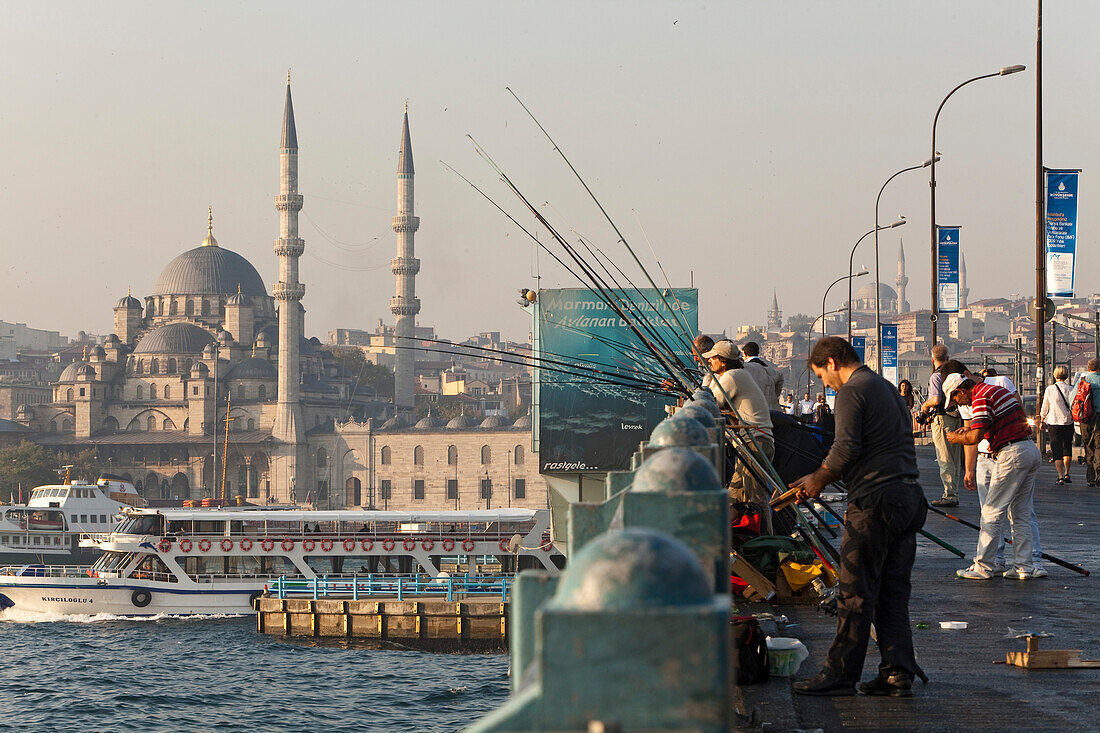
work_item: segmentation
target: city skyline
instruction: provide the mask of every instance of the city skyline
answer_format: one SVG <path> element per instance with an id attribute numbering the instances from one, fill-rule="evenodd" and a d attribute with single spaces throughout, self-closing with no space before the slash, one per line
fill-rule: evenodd
<path id="1" fill-rule="evenodd" d="M 294 69 L 296 114 L 304 142 L 302 236 L 311 243 L 302 263 L 308 336 L 340 327 L 366 328 L 388 315 L 396 241 L 392 231 L 398 126 L 406 97 L 421 159 L 416 213 L 431 223 L 418 234 L 420 322 L 453 337 L 490 329 L 521 337 L 529 328 L 529 315 L 513 305 L 515 288 L 532 285 L 533 247 L 519 231 L 437 161 L 452 164 L 512 212 L 521 211 L 464 138 L 471 133 L 563 230 L 575 229 L 602 246 L 625 268 L 629 259 L 583 191 L 503 87 L 512 86 L 546 125 L 641 254 L 647 234 L 674 284 L 700 287 L 703 329 L 763 321 L 774 287 L 784 314 L 818 312 L 823 286 L 843 272 L 850 246 L 873 222 L 874 193 L 890 173 L 927 158 L 932 113 L 942 96 L 961 80 L 1014 63 L 1028 65 L 1027 73 L 977 83 L 952 99 L 940 119 L 937 205 L 941 223 L 961 224 L 973 301 L 1033 287 L 1034 205 L 1034 8 L 1025 3 L 928 4 L 903 10 L 849 4 L 702 8 L 677 4 L 645 6 L 625 15 L 613 4 L 505 7 L 495 5 L 290 9 L 239 12 L 205 4 L 178 18 L 168 9 L 121 3 L 90 8 L 71 3 L 39 7 L 10 4 L 2 36 L 11 62 L 0 133 L 13 144 L 4 185 L 9 203 L 9 241 L 18 252 L 0 279 L 0 314 L 39 328 L 109 332 L 108 307 L 129 289 L 141 295 L 152 287 L 160 263 L 200 242 L 210 204 L 219 241 L 256 264 L 269 290 L 277 279 L 270 241 L 279 234 L 270 201 L 278 191 L 276 104 L 287 66 Z M 1097 153 L 1086 145 L 1099 99 L 1079 82 L 1099 70 L 1083 33 L 1099 10 L 1082 2 L 1048 7 L 1045 22 L 1046 163 L 1083 169 L 1079 293 L 1100 289 L 1092 264 L 1088 176 Z M 882 281 L 891 285 L 898 238 L 906 240 L 909 301 L 915 310 L 928 307 L 927 176 L 915 171 L 892 182 L 883 198 L 883 218 L 905 213 L 909 225 L 882 238 Z M 847 17 L 872 48 L 839 48 L 816 32 L 826 18 Z M 575 284 L 545 255 L 539 262 L 545 288 Z M 855 257 L 856 264 L 874 265 L 868 239 Z M 416 26 L 412 39 L 373 30 Z M 484 63 L 485 58 L 517 58 L 516 64 Z M 644 53 L 639 37 L 660 53 Z"/>

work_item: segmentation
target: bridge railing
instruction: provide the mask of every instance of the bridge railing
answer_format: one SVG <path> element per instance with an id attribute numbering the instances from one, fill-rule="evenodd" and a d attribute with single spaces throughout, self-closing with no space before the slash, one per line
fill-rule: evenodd
<path id="1" fill-rule="evenodd" d="M 514 578 L 510 576 L 491 576 L 466 574 L 443 577 L 431 577 L 420 575 L 368 574 L 360 575 L 330 577 L 326 575 L 310 579 L 279 577 L 268 586 L 268 592 L 278 598 L 310 598 L 315 599 L 336 598 L 356 600 L 382 597 L 403 600 L 407 597 L 439 597 L 451 601 L 474 597 L 499 599 L 502 603 L 507 601 Z"/>

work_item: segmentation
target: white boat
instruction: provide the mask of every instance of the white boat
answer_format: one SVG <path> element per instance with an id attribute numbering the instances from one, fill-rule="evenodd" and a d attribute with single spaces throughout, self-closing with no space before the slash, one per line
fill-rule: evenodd
<path id="1" fill-rule="evenodd" d="M 309 511 L 231 508 L 227 509 L 130 509 L 113 532 L 86 534 L 80 545 L 101 550 L 103 554 L 92 566 L 29 565 L 0 568 L 0 610 L 13 607 L 22 612 L 58 614 L 173 615 L 252 613 L 252 601 L 277 578 L 301 579 L 375 576 L 381 581 L 416 573 L 425 578 L 440 578 L 449 573 L 467 574 L 512 573 L 524 567 L 541 567 L 556 573 L 563 558 L 550 542 L 549 510 L 502 509 L 498 510 L 409 512 L 387 511 Z"/>
<path id="2" fill-rule="evenodd" d="M 75 563 L 92 561 L 98 554 L 96 547 L 80 548 L 77 541 L 82 534 L 108 531 L 116 523 L 120 511 L 144 506 L 144 501 L 132 484 L 114 476 L 104 475 L 95 484 L 76 481 L 38 487 L 32 490 L 27 504 L 0 505 L 0 564 L 39 562 Z"/>

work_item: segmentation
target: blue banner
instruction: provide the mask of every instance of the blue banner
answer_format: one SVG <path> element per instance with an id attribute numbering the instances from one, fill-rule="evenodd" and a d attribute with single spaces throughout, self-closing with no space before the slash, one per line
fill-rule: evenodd
<path id="1" fill-rule="evenodd" d="M 898 326 L 891 324 L 881 324 L 881 338 L 883 377 L 892 383 L 896 385 L 898 381 Z"/>
<path id="2" fill-rule="evenodd" d="M 1078 172 L 1050 170 L 1046 172 L 1046 224 L 1046 289 L 1048 297 L 1074 297 L 1075 283 L 1075 260 L 1077 240 L 1077 214 Z"/>
<path id="3" fill-rule="evenodd" d="M 859 357 L 860 361 L 865 361 L 866 343 L 866 337 L 862 336 L 852 336 L 851 343 L 856 352 Z"/>
<path id="4" fill-rule="evenodd" d="M 938 310 L 942 313 L 957 313 L 959 309 L 960 297 L 960 260 L 959 237 L 960 227 L 942 227 L 937 227 L 937 271 L 938 293 Z"/>

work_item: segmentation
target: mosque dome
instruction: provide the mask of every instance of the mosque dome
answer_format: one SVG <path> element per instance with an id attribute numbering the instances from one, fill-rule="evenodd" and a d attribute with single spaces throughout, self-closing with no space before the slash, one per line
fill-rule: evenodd
<path id="1" fill-rule="evenodd" d="M 530 429 L 532 426 L 532 419 L 529 411 L 514 422 L 513 428 L 522 429 Z"/>
<path id="2" fill-rule="evenodd" d="M 250 302 L 247 296 L 243 295 L 240 291 L 232 294 L 226 301 L 226 306 L 244 306 L 249 305 Z"/>
<path id="3" fill-rule="evenodd" d="M 507 426 L 505 422 L 502 418 L 496 416 L 490 416 L 481 422 L 480 429 L 499 429 Z"/>
<path id="4" fill-rule="evenodd" d="M 129 294 L 121 299 L 116 303 L 116 308 L 141 309 L 142 305 L 140 301 Z"/>
<path id="5" fill-rule="evenodd" d="M 208 224 L 208 234 L 200 246 L 182 253 L 170 262 L 161 273 L 153 290 L 153 295 L 221 295 L 230 296 L 239 293 L 246 296 L 268 296 L 262 279 L 254 267 L 242 256 L 230 250 L 220 247 L 212 232 L 212 219 Z"/>
<path id="6" fill-rule="evenodd" d="M 277 379 L 277 374 L 275 367 L 268 360 L 257 357 L 251 357 L 243 360 L 234 366 L 227 376 L 234 379 Z"/>
<path id="7" fill-rule="evenodd" d="M 134 350 L 134 354 L 195 354 L 202 353 L 205 347 L 214 341 L 207 331 L 190 323 L 182 322 L 168 324 L 155 328 L 140 339 Z"/>
<path id="8" fill-rule="evenodd" d="M 76 371 L 76 375 L 79 379 L 81 377 L 90 378 L 95 378 L 96 374 L 95 370 L 90 364 L 81 364 Z"/>
<path id="9" fill-rule="evenodd" d="M 70 382 L 76 380 L 78 368 L 82 365 L 82 362 L 72 362 L 63 369 L 58 379 L 59 382 Z"/>
<path id="10" fill-rule="evenodd" d="M 472 428 L 475 424 L 473 420 L 464 415 L 460 415 L 449 421 L 446 425 L 446 429 L 453 430 L 463 430 Z"/>
<path id="11" fill-rule="evenodd" d="M 387 420 L 381 425 L 380 430 L 398 430 L 407 427 L 407 422 L 402 415 L 399 414 Z"/>
<path id="12" fill-rule="evenodd" d="M 436 430 L 442 427 L 443 423 L 428 412 L 429 414 L 417 422 L 413 427 L 414 430 Z"/>
<path id="13" fill-rule="evenodd" d="M 876 292 L 875 283 L 870 282 L 859 288 L 853 298 L 858 301 L 867 300 L 873 301 L 876 296 Z M 879 299 L 883 301 L 897 299 L 897 294 L 895 290 L 885 283 L 880 283 L 878 287 Z"/>
<path id="14" fill-rule="evenodd" d="M 192 366 L 190 372 L 190 376 L 195 379 L 202 378 L 206 378 L 209 373 L 209 369 L 203 362 L 195 362 Z"/>

